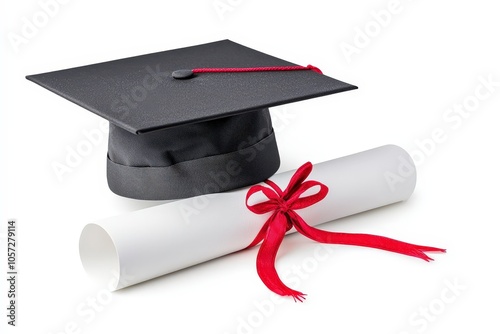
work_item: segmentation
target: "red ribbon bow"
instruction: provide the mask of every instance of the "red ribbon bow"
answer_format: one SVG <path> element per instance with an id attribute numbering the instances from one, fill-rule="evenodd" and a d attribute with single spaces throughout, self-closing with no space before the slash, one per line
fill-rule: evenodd
<path id="1" fill-rule="evenodd" d="M 305 181 L 312 170 L 312 164 L 308 161 L 294 173 L 286 189 L 283 191 L 273 182 L 269 180 L 264 181 L 269 187 L 258 185 L 252 186 L 249 190 L 246 197 L 246 206 L 252 212 L 258 214 L 272 213 L 259 232 L 256 237 L 248 247 L 252 247 L 263 241 L 257 256 L 257 272 L 264 284 L 272 291 L 282 296 L 290 296 L 302 302 L 305 298 L 305 294 L 289 288 L 282 282 L 277 273 L 274 264 L 279 247 L 282 242 L 286 232 L 293 227 L 300 233 L 313 240 L 323 243 L 353 245 L 376 248 L 419 258 L 428 261 L 434 260 L 427 256 L 424 252 L 445 252 L 445 249 L 411 244 L 380 236 L 365 234 L 337 233 L 317 229 L 307 224 L 295 211 L 312 205 L 324 199 L 328 192 L 328 187 L 320 182 L 312 180 Z M 269 200 L 252 205 L 248 204 L 249 197 L 258 192 L 262 192 Z M 311 195 L 300 197 L 304 192 L 319 185 L 319 191 Z"/>

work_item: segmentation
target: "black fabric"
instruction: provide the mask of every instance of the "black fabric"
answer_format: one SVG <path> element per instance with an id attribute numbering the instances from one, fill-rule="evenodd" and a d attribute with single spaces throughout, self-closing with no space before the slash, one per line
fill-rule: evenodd
<path id="1" fill-rule="evenodd" d="M 239 150 L 241 151 L 270 135 L 273 131 L 270 114 L 268 109 L 261 110 L 205 122 L 184 125 L 143 134 L 135 135 L 110 123 L 108 155 L 111 161 L 123 165 L 139 167 L 163 167 L 190 160 L 233 152 Z"/>
<path id="2" fill-rule="evenodd" d="M 133 134 L 110 123 L 107 174 L 109 188 L 118 195 L 137 199 L 152 200 L 162 200 L 184 198 L 209 193 L 229 190 L 261 182 L 273 174 L 279 167 L 279 155 L 268 108 L 243 114 L 200 123 L 189 124 L 138 135 Z"/>
<path id="3" fill-rule="evenodd" d="M 280 163 L 279 154 L 274 133 L 273 132 L 266 137 L 252 145 L 232 152 L 188 160 L 164 167 L 136 167 L 123 165 L 113 162 L 108 156 L 107 175 L 109 188 L 116 194 L 127 197 L 144 200 L 162 200 L 177 199 L 230 190 L 258 183 L 272 176 L 278 170 Z"/>
<path id="4" fill-rule="evenodd" d="M 52 72 L 27 76 L 28 79 L 81 106 L 132 133 L 146 132 L 183 124 L 206 121 L 249 111 L 266 108 L 353 89 L 356 87 L 310 70 L 299 71 L 260 72 L 244 73 L 215 73 L 197 74 L 193 78 L 182 80 L 172 78 L 172 71 L 204 67 L 242 67 L 283 66 L 296 65 L 289 62 L 246 47 L 228 40 L 112 61 Z"/>
<path id="5" fill-rule="evenodd" d="M 294 64 L 227 40 L 57 71 L 27 76 L 30 80 L 108 120 L 110 124 L 107 176 L 110 189 L 120 195 L 137 199 L 160 200 L 181 198 L 234 189 L 263 181 L 279 168 L 279 156 L 268 109 L 270 107 L 349 90 L 357 87 L 310 70 L 239 73 L 199 73 L 183 80 L 172 78 L 172 72 L 184 69 L 211 67 L 244 67 L 289 66 Z"/>

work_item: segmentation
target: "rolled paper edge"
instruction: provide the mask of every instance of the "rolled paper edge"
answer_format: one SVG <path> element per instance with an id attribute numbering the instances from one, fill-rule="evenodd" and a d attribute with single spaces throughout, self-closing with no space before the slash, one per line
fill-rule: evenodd
<path id="1" fill-rule="evenodd" d="M 84 269 L 88 275 L 93 277 L 99 285 L 107 285 L 111 291 L 120 289 L 120 285 L 121 277 L 119 255 L 114 241 L 109 233 L 101 226 L 94 223 L 90 223 L 85 226 L 81 233 L 79 241 L 79 249 L 80 259 Z"/>
<path id="2" fill-rule="evenodd" d="M 415 163 L 413 159 L 409 153 L 404 149 L 397 145 L 390 144 L 381 147 L 392 147 L 397 150 L 401 152 L 400 158 L 400 165 L 398 169 L 398 176 L 403 178 L 404 182 L 409 181 L 411 182 L 411 187 L 409 188 L 407 197 L 401 201 L 407 201 L 413 194 L 415 190 L 417 181 L 417 171 Z"/>

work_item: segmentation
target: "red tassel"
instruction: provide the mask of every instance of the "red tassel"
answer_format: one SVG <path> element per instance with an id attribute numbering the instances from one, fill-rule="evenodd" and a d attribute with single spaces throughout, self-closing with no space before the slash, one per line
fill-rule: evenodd
<path id="1" fill-rule="evenodd" d="M 192 73 L 226 73 L 249 72 L 254 72 L 275 71 L 290 71 L 307 70 L 311 70 L 320 74 L 322 74 L 321 70 L 315 66 L 309 65 L 305 67 L 298 65 L 296 66 L 271 66 L 259 67 L 225 68 L 197 68 L 191 69 Z"/>

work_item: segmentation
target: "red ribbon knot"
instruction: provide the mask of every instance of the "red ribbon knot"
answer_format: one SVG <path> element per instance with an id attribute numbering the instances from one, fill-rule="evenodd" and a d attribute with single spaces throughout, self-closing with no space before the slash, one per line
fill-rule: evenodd
<path id="1" fill-rule="evenodd" d="M 308 161 L 294 173 L 287 187 L 283 192 L 280 187 L 270 180 L 264 181 L 269 187 L 257 185 L 251 187 L 246 196 L 246 206 L 252 212 L 258 214 L 272 213 L 248 248 L 256 245 L 262 241 L 257 257 L 257 272 L 264 284 L 272 291 L 282 296 L 291 296 L 296 301 L 304 301 L 306 294 L 289 288 L 280 279 L 274 266 L 277 253 L 287 231 L 294 227 L 298 232 L 315 241 L 324 243 L 354 245 L 376 248 L 420 258 L 426 261 L 433 260 L 424 253 L 427 252 L 445 252 L 445 249 L 411 244 L 380 236 L 365 234 L 337 233 L 317 229 L 307 224 L 295 211 L 308 207 L 324 199 L 328 192 L 328 187 L 320 182 L 306 179 L 312 171 L 312 164 Z M 260 191 L 269 200 L 249 206 L 248 201 L 251 196 Z M 319 187 L 318 191 L 312 194 L 301 197 L 305 192 L 314 187 Z"/>

